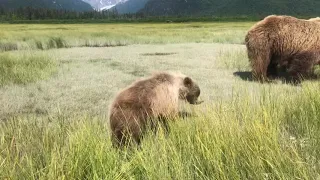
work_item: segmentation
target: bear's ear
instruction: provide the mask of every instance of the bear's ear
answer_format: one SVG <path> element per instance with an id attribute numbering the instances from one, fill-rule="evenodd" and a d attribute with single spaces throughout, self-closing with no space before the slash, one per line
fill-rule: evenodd
<path id="1" fill-rule="evenodd" d="M 183 84 L 187 87 L 191 87 L 193 83 L 192 79 L 189 77 L 185 77 L 183 81 Z"/>

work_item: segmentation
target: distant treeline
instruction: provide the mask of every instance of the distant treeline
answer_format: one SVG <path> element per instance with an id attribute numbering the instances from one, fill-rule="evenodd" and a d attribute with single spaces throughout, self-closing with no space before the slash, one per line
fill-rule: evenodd
<path id="1" fill-rule="evenodd" d="M 110 22 L 114 23 L 119 22 L 119 23 L 130 22 L 165 22 L 169 23 L 174 22 L 199 22 L 222 21 L 255 21 L 260 20 L 265 17 L 253 16 L 208 16 L 190 15 L 186 16 L 182 15 L 170 16 L 152 16 L 141 13 L 119 14 L 116 9 L 109 11 L 91 11 L 81 12 L 65 10 L 57 9 L 38 8 L 30 7 L 23 7 L 15 9 L 5 9 L 0 7 L 0 22 L 17 23 L 106 23 Z M 310 18 L 308 17 L 299 17 L 302 18 Z"/>
<path id="2" fill-rule="evenodd" d="M 22 7 L 14 9 L 9 9 L 1 8 L 0 6 L 0 18 L 2 21 L 23 20 L 50 20 L 55 19 L 62 20 L 66 20 L 89 19 L 107 19 L 130 18 L 144 18 L 144 15 L 142 13 L 126 14 L 119 14 L 116 9 L 115 9 L 111 11 L 86 11 L 82 12 L 66 10 L 58 9 L 37 8 L 33 7 Z"/>

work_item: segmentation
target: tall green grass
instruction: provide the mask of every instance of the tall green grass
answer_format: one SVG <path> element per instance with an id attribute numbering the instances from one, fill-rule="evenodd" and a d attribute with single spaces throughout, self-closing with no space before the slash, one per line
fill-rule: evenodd
<path id="1" fill-rule="evenodd" d="M 167 137 L 161 130 L 155 137 L 151 132 L 144 139 L 140 149 L 119 151 L 111 147 L 106 120 L 93 117 L 72 117 L 56 116 L 52 118 L 18 117 L 0 123 L 0 178 L 27 179 L 316 179 L 320 177 L 319 154 L 320 145 L 319 130 L 320 106 L 319 83 L 305 83 L 301 89 L 291 94 L 277 93 L 282 89 L 276 86 L 265 85 L 260 88 L 258 93 L 252 94 L 249 89 L 240 85 L 234 88 L 233 95 L 230 100 L 223 100 L 202 106 L 195 109 L 195 116 L 182 119 L 170 123 L 171 130 Z"/>
<path id="2" fill-rule="evenodd" d="M 50 57 L 46 55 L 42 54 L 37 54 L 19 53 L 17 54 L 0 54 L 0 86 L 11 84 L 24 84 L 37 81 L 38 80 L 46 78 L 56 71 L 57 67 L 57 63 Z"/>
<path id="3" fill-rule="evenodd" d="M 218 67 L 225 69 L 231 69 L 235 70 L 242 71 L 250 70 L 250 65 L 249 61 L 247 57 L 247 53 L 246 49 L 241 47 L 242 48 L 237 47 L 239 48 L 222 49 L 218 51 L 217 58 L 217 63 Z"/>
<path id="4" fill-rule="evenodd" d="M 202 42 L 209 43 L 232 43 L 241 44 L 244 40 L 243 38 L 247 30 L 254 22 L 226 22 L 200 23 L 175 23 L 169 24 L 149 23 L 141 24 L 137 23 L 125 24 L 85 24 L 63 24 L 59 25 L 45 24 L 25 24 L 21 25 L 17 24 L 2 24 L 0 27 L 0 35 L 2 38 L 0 42 L 0 51 L 18 50 L 27 49 L 40 49 L 42 50 L 55 48 L 78 47 L 93 47 L 116 46 L 120 46 L 132 44 L 155 44 L 178 43 L 198 43 Z"/>

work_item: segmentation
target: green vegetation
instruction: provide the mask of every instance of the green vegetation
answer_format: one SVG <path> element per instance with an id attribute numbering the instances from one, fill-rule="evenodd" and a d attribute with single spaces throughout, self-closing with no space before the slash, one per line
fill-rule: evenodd
<path id="1" fill-rule="evenodd" d="M 92 11 L 93 9 L 90 5 L 82 1 L 74 0 L 57 0 L 53 1 L 49 0 L 34 0 L 30 1 L 26 0 L 8 0 L 4 1 L 1 1 L 0 8 L 7 9 L 11 9 L 23 7 L 29 7 L 39 8 L 60 9 L 70 10 L 77 11 Z"/>
<path id="2" fill-rule="evenodd" d="M 247 0 L 223 0 L 225 1 L 214 0 L 131 0 L 118 4 L 114 7 L 106 11 L 94 11 L 90 5 L 80 0 L 35 0 L 31 1 L 19 0 L 9 0 L 0 3 L 0 20 L 5 20 L 9 21 L 16 20 L 36 20 L 51 19 L 70 20 L 87 20 L 94 21 L 97 19 L 108 20 L 114 20 L 116 21 L 120 19 L 128 21 L 145 21 L 146 18 L 149 21 L 157 21 L 158 17 L 165 18 L 172 16 L 184 19 L 194 19 L 203 20 L 203 17 L 211 17 L 236 18 L 240 16 L 252 19 L 259 19 L 271 14 L 299 16 L 318 16 L 318 10 L 320 7 L 320 2 L 317 0 L 271 0 L 267 1 Z"/>
<path id="3" fill-rule="evenodd" d="M 81 25 L 77 24 L 47 25 L 18 25 L 4 24 L 0 26 L 0 34 L 2 38 L 0 41 L 0 51 L 23 49 L 46 49 L 70 47 L 97 47 L 120 46 L 134 44 L 154 44 L 179 43 L 194 42 L 198 43 L 202 42 L 211 43 L 235 43 L 239 44 L 244 42 L 243 36 L 245 35 L 246 31 L 253 23 L 233 22 L 219 22 L 215 23 L 195 23 L 173 24 L 93 24 Z"/>
<path id="4" fill-rule="evenodd" d="M 320 85 L 318 81 L 304 81 L 299 87 L 277 81 L 268 85 L 250 81 L 250 70 L 245 47 L 242 43 L 247 29 L 254 23 L 250 22 L 220 22 L 222 23 L 140 24 L 119 24 L 13 25 L 8 24 L 0 26 L 1 50 L 10 52 L 0 52 L 0 179 L 213 179 L 316 179 L 320 177 L 320 122 L 320 96 L 318 92 Z M 185 111 L 189 112 L 193 115 L 170 122 L 171 130 L 167 136 L 161 131 L 156 135 L 149 132 L 142 142 L 141 148 L 121 151 L 114 149 L 111 145 L 107 111 L 108 105 L 116 93 L 139 77 L 163 70 L 180 71 L 194 78 L 200 84 L 202 105 L 194 106 L 181 104 Z M 55 76 L 48 77 L 55 71 Z"/>
<path id="5" fill-rule="evenodd" d="M 287 15 L 305 15 L 318 16 L 318 10 L 320 7 L 320 2 L 316 0 L 271 0 L 267 1 L 247 0 L 225 0 L 221 1 L 217 0 L 190 0 L 186 1 L 182 0 L 149 0 L 145 6 L 140 12 L 144 13 L 147 15 L 154 15 L 158 16 L 165 15 L 178 15 L 182 16 L 186 15 L 201 16 L 205 15 L 218 16 L 239 16 L 243 15 L 248 16 L 264 16 L 272 14 Z"/>
<path id="6" fill-rule="evenodd" d="M 218 53 L 218 63 L 219 67 L 226 69 L 235 69 L 239 71 L 249 71 L 250 69 L 250 64 L 247 57 L 247 52 L 244 46 L 240 48 L 231 49 L 221 49 Z"/>
<path id="7" fill-rule="evenodd" d="M 119 152 L 112 148 L 105 124 L 94 117 L 55 117 L 50 119 L 44 118 L 15 118 L 0 124 L 0 146 L 1 178 L 14 177 L 20 179 L 62 179 L 145 179 L 206 179 L 214 177 L 220 179 L 261 179 L 265 178 L 278 179 L 312 179 L 319 176 L 319 155 L 320 139 L 319 134 L 320 126 L 318 122 L 320 105 L 320 97 L 317 90 L 320 86 L 319 82 L 316 84 L 306 84 L 301 91 L 295 93 L 290 97 L 281 89 L 277 87 L 267 86 L 260 88 L 261 94 L 255 97 L 241 86 L 235 87 L 233 97 L 230 101 L 215 102 L 213 106 L 204 107 L 205 113 L 197 113 L 196 117 L 185 119 L 178 119 L 176 123 L 171 123 L 171 134 L 167 137 L 161 132 L 156 136 L 150 135 L 144 139 L 141 149 L 130 151 Z"/>
<path id="8" fill-rule="evenodd" d="M 17 19 L 3 18 L 0 22 L 6 24 L 99 24 L 103 24 L 107 23 L 112 24 L 121 24 L 126 23 L 126 24 L 130 23 L 134 24 L 141 23 L 139 24 L 148 23 L 155 23 L 159 24 L 168 23 L 183 23 L 206 22 L 210 22 L 208 23 L 217 22 L 254 22 L 262 19 L 265 17 L 255 16 L 227 16 L 229 17 L 223 16 L 200 16 L 202 17 L 186 16 L 181 17 L 179 16 L 168 16 L 144 17 L 134 16 L 125 17 L 127 16 L 121 16 L 114 18 L 110 17 L 102 18 L 94 18 L 89 19 L 85 18 L 80 18 L 83 16 L 79 16 L 79 18 L 71 19 L 66 18 L 66 19 L 53 18 L 41 19 L 34 19 L 30 20 L 26 19 Z M 295 16 L 301 18 L 308 19 L 315 16 Z"/>
<path id="9" fill-rule="evenodd" d="M 50 75 L 56 70 L 57 66 L 55 62 L 52 59 L 45 55 L 27 55 L 29 54 L 18 55 L 0 54 L 0 86 L 11 84 L 24 84 L 37 81 L 36 80 L 47 78 Z"/>

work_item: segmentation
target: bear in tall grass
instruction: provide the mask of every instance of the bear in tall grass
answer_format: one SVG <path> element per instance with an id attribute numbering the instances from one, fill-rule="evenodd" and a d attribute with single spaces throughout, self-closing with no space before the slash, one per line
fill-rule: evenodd
<path id="1" fill-rule="evenodd" d="M 150 77 L 139 80 L 135 82 L 120 92 L 119 93 L 109 107 L 109 116 L 111 131 L 112 132 L 111 136 L 114 147 L 122 147 L 133 142 L 140 144 L 141 139 L 147 128 L 154 128 L 159 122 L 167 128 L 167 119 L 176 117 L 178 114 L 178 106 L 179 100 L 185 100 L 191 104 L 200 104 L 201 102 L 197 100 L 200 94 L 200 89 L 196 82 L 192 79 L 183 74 L 178 73 L 160 72 L 154 74 Z"/>
<path id="2" fill-rule="evenodd" d="M 285 70 L 294 82 L 300 82 L 302 77 L 310 77 L 313 73 L 313 66 L 320 63 L 320 24 L 314 19 L 308 20 L 304 20 L 289 16 L 280 16 L 272 15 L 265 18 L 261 21 L 255 24 L 248 32 L 245 38 L 245 42 L 247 49 L 248 57 L 251 63 L 253 76 L 256 79 L 262 81 L 269 81 L 270 78 L 277 77 L 280 70 Z"/>

